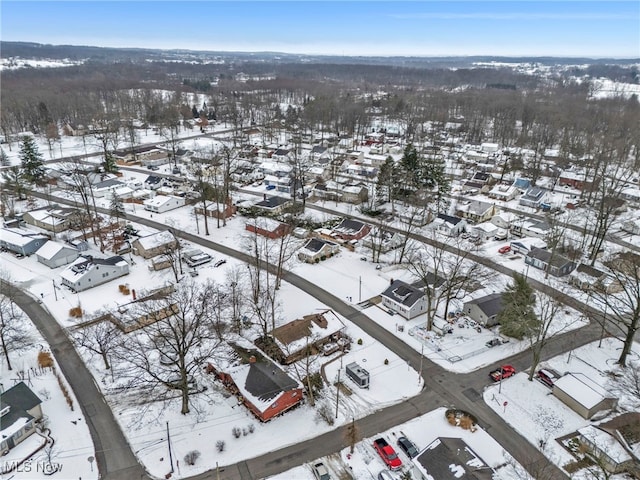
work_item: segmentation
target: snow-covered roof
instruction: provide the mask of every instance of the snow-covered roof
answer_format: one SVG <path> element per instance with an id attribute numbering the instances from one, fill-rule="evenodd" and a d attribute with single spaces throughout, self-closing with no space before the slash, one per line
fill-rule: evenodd
<path id="1" fill-rule="evenodd" d="M 567 373 L 554 383 L 554 388 L 558 388 L 569 395 L 582 406 L 588 409 L 592 408 L 605 399 L 611 397 L 604 388 L 582 373 Z"/>
<path id="2" fill-rule="evenodd" d="M 170 244 L 176 241 L 174 235 L 170 231 L 167 230 L 159 232 L 150 235 L 138 238 L 137 241 L 145 250 L 149 250 L 155 248 Z"/>
<path id="3" fill-rule="evenodd" d="M 65 249 L 71 251 L 77 251 L 77 249 L 57 243 L 53 241 L 48 241 L 35 252 L 37 256 L 46 260 L 50 260 L 56 256 L 59 252 Z"/>
<path id="4" fill-rule="evenodd" d="M 150 199 L 145 200 L 143 203 L 146 206 L 152 206 L 159 207 L 173 200 L 182 197 L 159 195 L 155 197 Z"/>
<path id="5" fill-rule="evenodd" d="M 282 352 L 294 353 L 306 348 L 308 344 L 327 337 L 343 329 L 345 325 L 335 313 L 331 309 L 321 313 L 305 316 L 301 319 L 297 319 L 276 328 L 271 333 Z"/>
<path id="6" fill-rule="evenodd" d="M 28 230 L 16 228 L 4 228 L 0 230 L 0 241 L 6 242 L 8 244 L 18 246 L 26 246 L 31 242 L 35 240 L 42 239 L 47 239 L 48 237 Z"/>
<path id="7" fill-rule="evenodd" d="M 618 440 L 608 433 L 593 425 L 589 425 L 578 430 L 578 432 L 590 442 L 598 450 L 619 464 L 632 459 L 631 455 L 627 452 Z"/>

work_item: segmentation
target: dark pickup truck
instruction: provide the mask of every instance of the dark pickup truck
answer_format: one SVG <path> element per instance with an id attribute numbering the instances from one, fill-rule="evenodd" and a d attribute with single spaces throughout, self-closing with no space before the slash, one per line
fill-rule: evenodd
<path id="1" fill-rule="evenodd" d="M 374 447 L 386 465 L 392 470 L 397 470 L 401 468 L 402 462 L 393 448 L 387 441 L 382 438 L 378 438 L 373 442 Z"/>

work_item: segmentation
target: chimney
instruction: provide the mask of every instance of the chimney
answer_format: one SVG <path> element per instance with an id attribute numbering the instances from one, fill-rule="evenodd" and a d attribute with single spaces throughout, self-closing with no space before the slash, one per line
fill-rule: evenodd
<path id="1" fill-rule="evenodd" d="M 267 201 L 265 200 L 267 200 L 267 196 L 265 192 L 263 195 L 263 200 Z"/>
<path id="2" fill-rule="evenodd" d="M 249 363 L 256 363 L 256 357 L 253 355 L 252 354 L 249 358 Z"/>

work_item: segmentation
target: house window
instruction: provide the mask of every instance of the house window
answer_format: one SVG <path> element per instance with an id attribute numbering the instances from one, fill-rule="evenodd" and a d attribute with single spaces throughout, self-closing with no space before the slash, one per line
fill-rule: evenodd
<path id="1" fill-rule="evenodd" d="M 277 401 L 273 403 L 271 407 L 272 408 L 276 408 L 278 406 L 278 402 Z"/>
<path id="2" fill-rule="evenodd" d="M 21 438 L 22 437 L 24 433 L 22 429 L 20 429 L 14 434 L 14 438 L 17 439 Z"/>

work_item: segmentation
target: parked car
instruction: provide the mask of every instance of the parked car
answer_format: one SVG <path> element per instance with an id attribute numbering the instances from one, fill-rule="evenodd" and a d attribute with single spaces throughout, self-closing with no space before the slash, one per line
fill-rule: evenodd
<path id="1" fill-rule="evenodd" d="M 274 185 L 267 185 L 266 188 L 266 190 L 273 190 L 277 187 Z"/>
<path id="2" fill-rule="evenodd" d="M 502 344 L 502 342 L 500 338 L 493 338 L 485 343 L 485 345 L 489 348 L 491 348 L 495 346 L 498 346 Z"/>
<path id="3" fill-rule="evenodd" d="M 508 245 L 506 245 L 498 249 L 498 252 L 501 254 L 505 254 L 510 252 L 511 251 L 511 247 Z"/>
<path id="4" fill-rule="evenodd" d="M 362 261 L 365 261 L 366 263 L 367 259 L 367 258 L 363 256 L 364 257 L 360 257 L 361 262 Z"/>
<path id="5" fill-rule="evenodd" d="M 320 462 L 313 465 L 312 470 L 316 480 L 330 480 L 330 475 L 326 466 L 321 462 Z"/>
<path id="6" fill-rule="evenodd" d="M 417 456 L 419 452 L 417 448 L 414 443 L 405 436 L 398 437 L 397 443 L 401 450 L 405 452 L 409 458 L 413 458 Z"/>
<path id="7" fill-rule="evenodd" d="M 555 382 L 559 377 L 555 372 L 545 369 L 540 369 L 536 374 L 536 378 L 548 387 L 552 388 Z"/>
<path id="8" fill-rule="evenodd" d="M 386 465 L 392 470 L 399 470 L 402 466 L 402 462 L 393 448 L 384 438 L 379 438 L 373 441 L 373 445 L 375 449 Z"/>
<path id="9" fill-rule="evenodd" d="M 387 470 L 384 470 L 380 471 L 377 478 L 379 479 L 377 480 L 395 480 L 395 477 Z"/>
<path id="10" fill-rule="evenodd" d="M 222 265 L 226 263 L 226 260 L 224 259 L 222 259 L 218 261 L 214 264 L 214 267 L 220 267 Z"/>
<path id="11" fill-rule="evenodd" d="M 514 375 L 516 372 L 515 368 L 511 365 L 502 365 L 499 369 L 493 370 L 490 374 L 491 379 L 495 382 L 508 378 Z"/>

